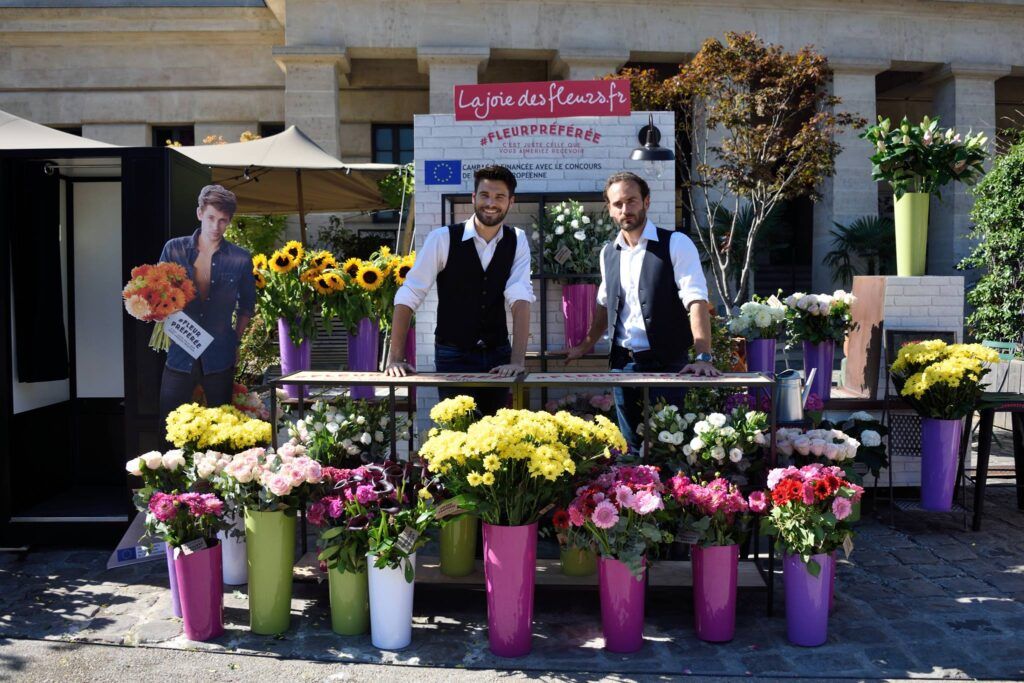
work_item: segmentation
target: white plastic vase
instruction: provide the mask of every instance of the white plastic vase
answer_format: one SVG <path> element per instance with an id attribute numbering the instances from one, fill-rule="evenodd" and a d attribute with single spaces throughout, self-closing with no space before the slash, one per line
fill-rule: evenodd
<path id="1" fill-rule="evenodd" d="M 414 582 L 406 582 L 403 562 L 398 569 L 386 568 L 382 569 L 374 567 L 375 556 L 367 555 L 371 628 L 371 641 L 374 646 L 383 650 L 399 650 L 407 647 L 411 644 L 414 588 Z M 414 552 L 409 558 L 415 571 L 416 556 Z"/>
<path id="2" fill-rule="evenodd" d="M 246 541 L 244 531 L 244 515 L 231 511 L 230 516 L 233 525 L 225 530 L 218 532 L 217 536 L 221 540 L 222 554 L 223 582 L 227 585 L 242 585 L 248 582 Z M 232 538 L 232 533 L 240 534 Z"/>

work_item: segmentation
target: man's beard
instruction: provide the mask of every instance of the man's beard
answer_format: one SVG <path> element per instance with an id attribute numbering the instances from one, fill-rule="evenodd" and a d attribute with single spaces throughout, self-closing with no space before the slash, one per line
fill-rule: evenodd
<path id="1" fill-rule="evenodd" d="M 646 225 L 647 219 L 646 209 L 640 209 L 635 215 L 635 222 L 629 227 L 625 227 L 620 220 L 615 220 L 614 222 L 619 229 L 628 232 L 632 232 L 638 230 L 643 230 Z"/>
<path id="2" fill-rule="evenodd" d="M 501 225 L 507 215 L 508 210 L 503 211 L 499 210 L 495 216 L 488 216 L 483 214 L 482 207 L 474 207 L 476 220 L 482 225 L 489 227 L 493 227 Z"/>

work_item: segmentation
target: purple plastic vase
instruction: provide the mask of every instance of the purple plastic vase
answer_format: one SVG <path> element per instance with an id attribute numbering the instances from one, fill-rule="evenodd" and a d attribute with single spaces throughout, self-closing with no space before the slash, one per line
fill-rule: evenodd
<path id="1" fill-rule="evenodd" d="M 378 324 L 369 318 L 362 318 L 358 323 L 356 335 L 348 334 L 348 367 L 350 371 L 369 372 L 377 372 L 379 368 L 379 351 L 380 329 Z M 350 397 L 357 399 L 364 399 L 373 398 L 375 394 L 375 386 L 352 386 L 350 390 Z"/>
<path id="2" fill-rule="evenodd" d="M 627 565 L 616 559 L 601 557 L 599 561 L 599 577 L 602 624 L 606 651 L 617 653 L 629 653 L 637 651 L 643 646 L 643 634 L 646 562 L 644 558 L 642 566 L 643 571 L 640 576 L 634 576 Z"/>
<path id="3" fill-rule="evenodd" d="M 805 379 L 809 374 L 812 367 L 817 369 L 812 385 L 811 394 L 816 394 L 824 404 L 830 399 L 835 348 L 835 341 L 827 341 L 815 344 L 804 340 L 803 345 L 803 353 L 804 373 Z"/>
<path id="4" fill-rule="evenodd" d="M 528 525 L 516 526 L 502 526 L 483 524 L 484 567 L 488 610 L 488 632 L 490 647 L 493 654 L 503 657 L 518 657 L 528 655 L 531 649 L 532 625 L 536 564 L 537 522 Z"/>
<path id="5" fill-rule="evenodd" d="M 746 362 L 748 371 L 764 373 L 771 377 L 775 376 L 776 339 L 755 339 L 746 341 Z M 767 388 L 758 390 L 748 391 L 749 396 L 755 397 L 754 405 L 759 409 L 763 402 L 770 399 L 770 392 Z"/>
<path id="6" fill-rule="evenodd" d="M 311 344 L 309 339 L 305 339 L 300 345 L 296 346 L 289 337 L 290 325 L 285 319 L 278 319 L 278 332 L 281 372 L 282 376 L 301 371 L 311 369 Z M 301 385 L 285 384 L 284 389 L 289 398 L 295 399 L 299 397 Z"/>
<path id="7" fill-rule="evenodd" d="M 951 509 L 958 462 L 958 457 L 963 425 L 962 420 L 947 420 L 924 418 L 922 422 L 921 495 L 921 508 L 932 511 L 947 511 Z"/>
<path id="8" fill-rule="evenodd" d="M 828 604 L 829 589 L 834 571 L 834 561 L 831 553 L 813 554 L 812 559 L 818 563 L 821 569 L 818 576 L 812 576 L 798 554 L 785 553 L 783 566 L 787 629 L 787 636 L 790 642 L 798 646 L 815 647 L 823 644 L 827 641 L 829 611 Z"/>
<path id="9" fill-rule="evenodd" d="M 181 604 L 185 635 L 189 640 L 204 641 L 218 637 L 224 633 L 223 618 L 223 596 L 222 551 L 220 543 L 216 543 L 210 547 L 190 554 L 179 553 L 174 561 Z"/>
<path id="10" fill-rule="evenodd" d="M 835 584 L 838 564 L 837 562 L 838 556 L 838 550 L 834 550 L 832 553 L 833 571 L 831 577 L 829 588 L 828 608 L 830 616 L 833 613 L 834 609 Z"/>
<path id="11" fill-rule="evenodd" d="M 738 561 L 739 553 L 738 545 L 702 547 L 698 545 L 691 545 L 695 625 L 698 638 L 708 642 L 726 642 L 733 639 L 735 630 Z"/>
<path id="12" fill-rule="evenodd" d="M 565 320 L 565 342 L 566 348 L 572 348 L 579 345 L 585 338 L 594 316 L 596 305 L 597 285 L 590 283 L 562 285 L 562 308 Z"/>
<path id="13" fill-rule="evenodd" d="M 179 594 L 174 561 L 173 560 L 173 548 L 167 544 L 165 551 L 170 590 L 171 591 L 172 613 L 174 617 L 182 617 L 182 611 Z"/>

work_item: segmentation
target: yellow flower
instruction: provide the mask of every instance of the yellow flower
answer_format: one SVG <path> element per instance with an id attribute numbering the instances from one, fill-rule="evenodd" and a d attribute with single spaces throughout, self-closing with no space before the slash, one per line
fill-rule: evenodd
<path id="1" fill-rule="evenodd" d="M 471 486 L 475 487 L 479 485 L 483 482 L 483 476 L 476 472 L 470 472 L 467 476 L 467 483 Z"/>
<path id="2" fill-rule="evenodd" d="M 489 486 L 493 485 L 495 481 L 495 475 L 491 472 L 486 472 L 481 476 L 481 481 L 484 485 Z"/>
<path id="3" fill-rule="evenodd" d="M 266 284 L 266 278 L 262 273 L 258 271 L 254 273 L 255 283 L 256 289 L 261 289 L 265 288 Z"/>
<path id="4" fill-rule="evenodd" d="M 318 293 L 326 295 L 332 292 L 333 290 L 329 276 L 329 274 L 319 274 L 313 281 L 314 288 Z"/>
<path id="5" fill-rule="evenodd" d="M 272 270 L 278 273 L 287 273 L 294 269 L 298 264 L 298 260 L 294 259 L 290 254 L 282 250 L 277 250 L 271 257 L 269 265 Z"/>
<path id="6" fill-rule="evenodd" d="M 336 292 L 344 290 L 346 286 L 344 279 L 342 276 L 335 272 L 327 272 L 324 276 L 327 280 L 331 290 Z"/>
<path id="7" fill-rule="evenodd" d="M 300 281 L 309 284 L 314 283 L 316 279 L 320 276 L 322 271 L 316 268 L 309 268 L 300 275 Z"/>
<path id="8" fill-rule="evenodd" d="M 371 263 L 364 263 L 360 268 L 355 279 L 362 288 L 367 291 L 373 291 L 379 288 L 383 283 L 383 275 L 382 271 Z"/>
<path id="9" fill-rule="evenodd" d="M 380 247 L 379 252 L 379 256 L 382 258 L 387 258 L 391 256 L 391 248 L 385 245 Z"/>
<path id="10" fill-rule="evenodd" d="M 341 268 L 351 278 L 355 279 L 363 263 L 359 258 L 354 257 L 346 260 Z"/>
<path id="11" fill-rule="evenodd" d="M 400 260 L 393 272 L 393 277 L 398 285 L 403 285 L 410 271 L 414 264 L 414 258 L 407 256 Z"/>
<path id="12" fill-rule="evenodd" d="M 252 262 L 254 271 L 259 270 L 267 270 L 268 266 L 268 261 L 266 255 L 262 254 L 257 254 L 252 258 Z"/>
<path id="13" fill-rule="evenodd" d="M 333 268 L 337 268 L 338 264 L 334 257 L 329 251 L 324 250 L 315 253 L 311 257 L 309 263 L 310 268 L 322 270 Z"/>
<path id="14" fill-rule="evenodd" d="M 486 470 L 488 470 L 488 474 L 501 468 L 501 463 L 498 457 L 492 454 L 484 457 L 483 461 L 483 465 Z"/>
<path id="15" fill-rule="evenodd" d="M 287 253 L 298 262 L 302 261 L 305 252 L 301 243 L 293 240 L 286 243 L 282 250 Z"/>
<path id="16" fill-rule="evenodd" d="M 429 501 L 433 499 L 433 496 L 427 488 L 421 488 L 418 494 L 418 497 L 423 500 Z"/>

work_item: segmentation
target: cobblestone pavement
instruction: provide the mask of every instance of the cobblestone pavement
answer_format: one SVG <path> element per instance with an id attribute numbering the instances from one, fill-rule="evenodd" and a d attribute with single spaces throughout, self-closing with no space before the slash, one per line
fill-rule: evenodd
<path id="1" fill-rule="evenodd" d="M 776 599 L 776 617 L 766 618 L 763 590 L 741 591 L 736 639 L 716 646 L 696 640 L 692 625 L 692 604 L 688 589 L 648 591 L 645 647 L 635 655 L 612 655 L 603 651 L 597 591 L 537 588 L 533 654 L 517 660 L 500 660 L 487 651 L 485 596 L 482 590 L 417 586 L 413 645 L 403 652 L 382 652 L 371 646 L 369 637 L 338 637 L 330 631 L 327 584 L 295 583 L 291 630 L 278 638 L 250 634 L 245 589 L 225 589 L 227 634 L 211 643 L 185 641 L 180 620 L 169 616 L 170 598 L 163 561 L 106 571 L 106 550 L 42 550 L 23 556 L 0 554 L 0 679 L 5 678 L 4 642 L 8 639 L 36 639 L 216 652 L 306 660 L 469 669 L 510 669 L 578 678 L 581 672 L 600 673 L 835 678 L 1024 678 L 1024 514 L 1016 509 L 1012 488 L 991 487 L 987 496 L 986 517 L 982 532 L 963 531 L 959 516 L 918 514 L 899 518 L 897 529 L 867 517 L 859 524 L 855 554 L 840 563 L 834 608 L 827 645 L 809 650 L 786 643 L 781 589 Z"/>

